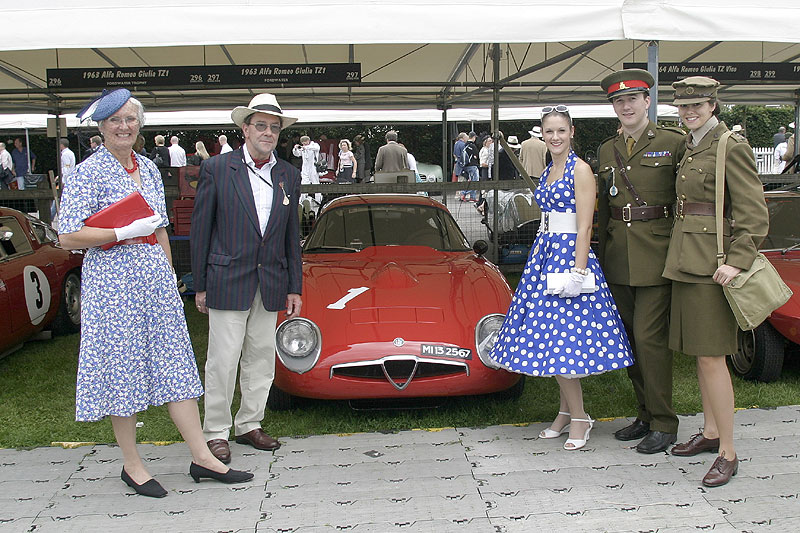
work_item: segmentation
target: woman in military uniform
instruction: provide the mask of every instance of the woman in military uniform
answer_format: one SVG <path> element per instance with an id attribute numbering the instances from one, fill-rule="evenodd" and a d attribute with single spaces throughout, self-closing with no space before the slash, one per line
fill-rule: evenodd
<path id="1" fill-rule="evenodd" d="M 749 269 L 768 230 L 768 216 L 761 183 L 758 176 L 752 150 L 743 137 L 733 134 L 728 138 L 725 161 L 715 160 L 720 137 L 729 130 L 718 118 L 717 81 L 706 77 L 695 76 L 673 83 L 680 118 L 691 133 L 687 138 L 687 148 L 677 172 L 675 218 L 663 276 L 673 280 L 669 348 L 697 357 L 697 372 L 703 407 L 704 429 L 686 442 L 672 448 L 672 455 L 691 456 L 707 451 L 719 451 L 718 456 L 703 480 L 703 485 L 713 487 L 725 485 L 739 468 L 733 441 L 734 395 L 725 356 L 737 350 L 737 323 L 722 290 L 740 271 Z M 725 164 L 724 219 L 723 223 L 725 262 L 718 268 L 715 219 L 715 171 L 718 164 Z"/>

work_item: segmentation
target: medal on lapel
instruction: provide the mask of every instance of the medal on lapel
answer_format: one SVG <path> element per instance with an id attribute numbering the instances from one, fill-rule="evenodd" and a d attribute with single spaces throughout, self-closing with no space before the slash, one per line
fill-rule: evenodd
<path id="1" fill-rule="evenodd" d="M 609 189 L 609 195 L 613 197 L 617 196 L 619 192 L 619 191 L 615 184 L 615 168 L 611 166 L 611 185 Z"/>
<path id="2" fill-rule="evenodd" d="M 279 185 L 284 195 L 283 204 L 283 205 L 288 206 L 290 203 L 289 197 L 286 192 L 284 187 L 284 183 L 279 181 Z"/>

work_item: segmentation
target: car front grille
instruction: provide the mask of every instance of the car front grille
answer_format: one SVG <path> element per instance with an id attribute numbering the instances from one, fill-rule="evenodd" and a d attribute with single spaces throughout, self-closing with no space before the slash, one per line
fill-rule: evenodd
<path id="1" fill-rule="evenodd" d="M 344 377 L 374 380 L 385 380 L 392 384 L 397 390 L 404 390 L 413 380 L 454 375 L 469 375 L 469 367 L 464 361 L 441 360 L 429 358 L 423 358 L 412 355 L 402 355 L 400 356 L 389 356 L 375 360 L 341 364 L 335 365 L 331 368 L 330 377 Z"/>

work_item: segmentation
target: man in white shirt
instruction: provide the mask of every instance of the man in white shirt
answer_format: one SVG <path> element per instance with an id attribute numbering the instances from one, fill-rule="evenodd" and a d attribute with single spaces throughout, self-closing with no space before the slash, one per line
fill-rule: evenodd
<path id="1" fill-rule="evenodd" d="M 226 135 L 219 135 L 218 139 L 220 146 L 220 152 L 218 153 L 223 154 L 232 151 L 232 147 L 228 144 Z"/>
<path id="2" fill-rule="evenodd" d="M 59 142 L 60 148 L 61 170 L 61 186 L 65 186 L 67 178 L 74 172 L 76 165 L 76 159 L 74 154 L 69 147 L 69 141 L 65 138 L 61 138 Z"/>
<path id="3" fill-rule="evenodd" d="M 183 167 L 187 166 L 186 152 L 179 144 L 179 140 L 177 136 L 172 136 L 170 140 L 171 144 L 169 148 L 170 158 L 170 167 Z"/>
<path id="4" fill-rule="evenodd" d="M 9 152 L 5 149 L 6 147 L 5 143 L 0 143 L 0 188 L 7 188 L 10 181 L 14 180 L 13 169 L 13 161 Z M 8 179 L 1 179 L 6 177 L 6 174 Z"/>

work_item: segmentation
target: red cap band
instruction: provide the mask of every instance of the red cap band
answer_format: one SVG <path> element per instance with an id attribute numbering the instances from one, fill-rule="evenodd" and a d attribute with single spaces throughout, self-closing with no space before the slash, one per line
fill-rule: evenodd
<path id="1" fill-rule="evenodd" d="M 644 88 L 649 90 L 650 87 L 645 81 L 633 79 L 635 80 L 631 80 L 623 81 L 610 85 L 607 92 L 609 95 L 618 91 L 621 90 L 637 88 Z"/>

